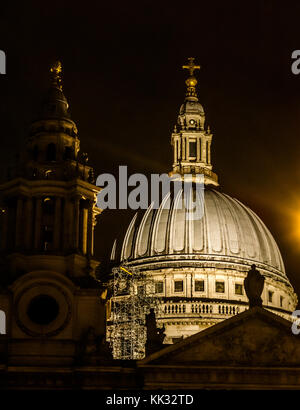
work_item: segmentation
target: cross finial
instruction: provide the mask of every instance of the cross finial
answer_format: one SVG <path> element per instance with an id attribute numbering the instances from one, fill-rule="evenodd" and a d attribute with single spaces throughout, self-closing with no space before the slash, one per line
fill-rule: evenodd
<path id="1" fill-rule="evenodd" d="M 200 65 L 195 65 L 194 62 L 195 58 L 191 57 L 189 58 L 188 59 L 188 63 L 189 61 L 188 65 L 183 65 L 182 68 L 184 69 L 188 69 L 190 73 L 190 76 L 193 76 L 193 74 L 196 69 L 200 69 Z"/>
<path id="2" fill-rule="evenodd" d="M 62 86 L 61 81 L 62 83 L 61 77 L 62 69 L 62 65 L 60 61 L 57 61 L 51 66 L 50 70 L 53 84 L 61 90 L 62 90 Z"/>

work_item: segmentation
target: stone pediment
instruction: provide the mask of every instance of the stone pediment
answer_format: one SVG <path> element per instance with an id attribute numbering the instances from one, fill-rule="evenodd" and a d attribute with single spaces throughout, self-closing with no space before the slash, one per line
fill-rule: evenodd
<path id="1" fill-rule="evenodd" d="M 260 307 L 255 307 L 209 328 L 149 356 L 139 362 L 140 367 L 157 365 L 188 366 L 232 366 L 283 367 L 300 367 L 300 335 L 293 335 L 290 322 Z"/>

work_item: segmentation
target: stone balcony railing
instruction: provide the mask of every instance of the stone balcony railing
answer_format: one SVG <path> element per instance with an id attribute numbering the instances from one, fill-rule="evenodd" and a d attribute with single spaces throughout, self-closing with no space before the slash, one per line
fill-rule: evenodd
<path id="1" fill-rule="evenodd" d="M 178 317 L 182 316 L 183 317 L 210 317 L 213 315 L 215 317 L 223 317 L 235 315 L 242 312 L 246 309 L 246 306 L 236 304 L 228 303 L 213 303 L 193 302 L 189 303 L 183 302 L 166 302 L 168 303 L 163 303 L 157 307 L 157 313 L 156 313 L 159 318 L 170 317 L 174 316 Z"/>

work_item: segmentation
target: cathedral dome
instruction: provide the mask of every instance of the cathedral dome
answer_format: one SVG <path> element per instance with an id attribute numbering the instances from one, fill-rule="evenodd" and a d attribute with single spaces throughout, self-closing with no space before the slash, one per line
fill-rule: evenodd
<path id="1" fill-rule="evenodd" d="M 134 216 L 122 241 L 114 245 L 111 259 L 114 265 L 113 275 L 120 271 L 134 274 L 140 272 L 145 279 L 136 284 L 136 293 L 154 295 L 159 302 L 156 312 L 158 326 L 165 326 L 165 343 L 173 343 L 183 337 L 187 337 L 227 318 L 248 309 L 249 304 L 244 287 L 244 280 L 253 264 L 265 278 L 262 301 L 264 307 L 289 320 L 297 304 L 297 297 L 286 274 L 281 255 L 273 236 L 259 217 L 248 207 L 236 199 L 220 192 L 218 178 L 212 169 L 211 154 L 212 134 L 209 127 L 205 123 L 205 114 L 197 96 L 193 72 L 201 67 L 194 65 L 194 59 L 190 57 L 188 65 L 182 66 L 191 73 L 187 83 L 186 98 L 181 106 L 171 139 L 173 150 L 173 162 L 171 174 L 178 181 L 193 181 L 193 193 L 182 190 L 165 194 L 158 208 L 152 205 L 146 210 L 139 210 Z M 202 186 L 197 179 L 201 175 Z"/>
<path id="2" fill-rule="evenodd" d="M 169 260 L 173 257 L 177 261 L 181 258 L 192 261 L 213 260 L 238 262 L 240 264 L 250 265 L 254 264 L 263 265 L 277 274 L 285 277 L 285 271 L 280 252 L 272 235 L 260 218 L 249 208 L 236 199 L 214 189 L 206 188 L 204 192 L 204 201 L 202 205 L 202 195 L 197 192 L 197 200 L 204 215 L 198 219 L 188 219 L 187 213 L 188 209 L 181 205 L 183 192 L 179 192 L 175 197 L 168 195 L 162 202 L 159 209 L 154 209 L 150 206 L 146 212 L 137 213 L 130 224 L 123 243 L 121 255 L 121 261 L 143 258 L 159 260 Z"/>

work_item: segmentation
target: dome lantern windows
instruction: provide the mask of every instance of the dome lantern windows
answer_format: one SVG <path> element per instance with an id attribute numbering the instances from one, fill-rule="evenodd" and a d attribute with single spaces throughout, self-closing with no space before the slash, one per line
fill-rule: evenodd
<path id="1" fill-rule="evenodd" d="M 197 155 L 197 145 L 196 141 L 189 141 L 189 156 L 191 159 L 195 159 Z"/>

